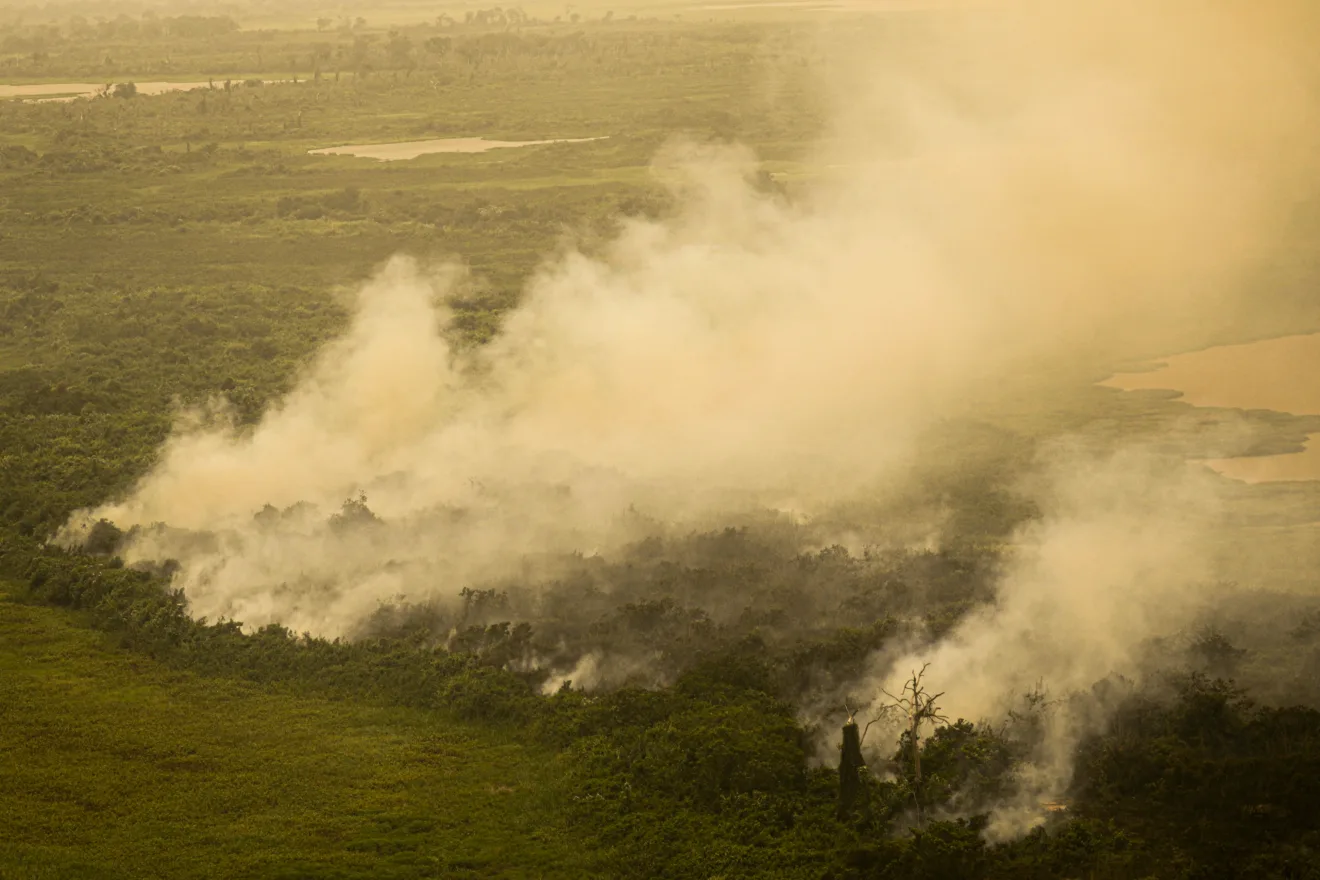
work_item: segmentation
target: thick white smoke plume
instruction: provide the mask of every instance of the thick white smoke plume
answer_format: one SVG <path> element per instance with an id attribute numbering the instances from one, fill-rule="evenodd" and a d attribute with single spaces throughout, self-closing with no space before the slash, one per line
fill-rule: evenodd
<path id="1" fill-rule="evenodd" d="M 349 631 L 383 599 L 449 595 L 482 578 L 513 574 L 556 552 L 594 553 L 663 527 L 687 528 L 756 506 L 811 514 L 848 500 L 904 489 L 915 444 L 933 425 L 986 410 L 1022 376 L 1080 376 L 1105 357 L 1200 339 L 1233 315 L 1243 276 L 1268 255 L 1316 160 L 1315 5 L 1311 0 L 1215 3 L 1072 2 L 908 16 L 831 39 L 838 83 L 831 135 L 813 157 L 827 172 L 789 199 L 756 187 L 756 158 L 742 147 L 677 144 L 655 160 L 679 207 L 664 220 L 629 219 L 615 240 L 593 257 L 572 251 L 547 260 L 491 344 L 463 354 L 446 345 L 444 299 L 463 282 L 462 270 L 395 259 L 361 290 L 350 331 L 322 352 L 293 391 L 248 431 L 203 418 L 180 427 L 133 494 L 71 522 L 68 537 L 100 517 L 141 529 L 126 552 L 130 559 L 175 558 L 194 613 L 333 635 Z M 1106 466 L 1065 462 L 1048 470 L 1046 519 L 1021 534 L 997 601 L 923 656 L 876 661 L 875 683 L 892 682 L 927 659 L 954 713 L 980 718 L 1040 676 L 1064 691 L 1131 665 L 1139 641 L 1180 618 L 1180 600 L 1197 580 L 1198 530 L 1186 528 L 1203 490 L 1118 457 Z M 365 493 L 371 513 L 343 500 Z"/>
<path id="2" fill-rule="evenodd" d="M 1038 804 L 1056 800 L 1068 790 L 1075 747 L 1084 734 L 1094 732 L 1108 707 L 1090 700 L 1067 702 L 1069 695 L 1088 694 L 1093 685 L 1113 675 L 1138 681 L 1150 664 L 1142 649 L 1151 639 L 1177 631 L 1213 598 L 1213 555 L 1207 551 L 1221 516 L 1213 477 L 1203 469 L 1142 450 L 1127 450 L 1106 458 L 1058 454 L 1046 468 L 1040 494 L 1043 516 L 1017 533 L 996 600 L 969 613 L 946 637 L 903 654 L 872 657 L 872 677 L 850 687 L 854 693 L 878 695 L 873 713 L 915 673 L 923 670 L 923 685 L 942 694 L 938 706 L 948 718 L 996 722 L 1021 709 L 1024 695 L 1063 697 L 1062 705 L 1036 707 L 1038 729 L 1032 762 L 1023 771 L 1016 797 L 993 812 L 990 835 L 1011 836 L 1043 820 Z M 893 740 L 876 739 L 882 756 Z"/>

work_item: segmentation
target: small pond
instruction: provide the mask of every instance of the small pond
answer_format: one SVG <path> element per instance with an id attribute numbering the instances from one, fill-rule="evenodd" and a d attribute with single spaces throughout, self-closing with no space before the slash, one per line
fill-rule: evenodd
<path id="1" fill-rule="evenodd" d="M 310 150 L 312 155 L 346 155 L 385 161 L 410 160 L 422 155 L 438 153 L 480 153 L 496 149 L 511 148 L 558 143 L 579 143 L 606 139 L 602 137 L 524 141 L 500 141 L 474 137 L 424 140 L 420 141 L 336 146 Z"/>

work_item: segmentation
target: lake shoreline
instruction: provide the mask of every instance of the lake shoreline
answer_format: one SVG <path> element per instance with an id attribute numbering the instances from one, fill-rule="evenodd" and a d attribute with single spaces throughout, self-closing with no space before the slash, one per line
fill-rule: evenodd
<path id="1" fill-rule="evenodd" d="M 1111 375 L 1096 385 L 1123 391 L 1167 391 L 1177 393 L 1177 398 L 1195 407 L 1243 410 L 1266 410 L 1300 417 L 1320 417 L 1320 333 L 1313 332 L 1266 338 L 1249 342 L 1220 345 L 1142 363 Z M 1196 459 L 1221 475 L 1246 483 L 1306 481 L 1320 480 L 1320 430 L 1307 432 L 1302 449 L 1296 451 Z"/>

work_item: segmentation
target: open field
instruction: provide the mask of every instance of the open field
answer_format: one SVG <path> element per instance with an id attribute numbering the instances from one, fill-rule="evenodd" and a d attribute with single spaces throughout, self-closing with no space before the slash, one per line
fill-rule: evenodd
<path id="1" fill-rule="evenodd" d="M 122 652 L 70 612 L 17 603 L 11 584 L 6 586 L 0 606 L 0 789 L 5 838 L 0 845 L 0 875 L 8 877 L 272 877 L 592 876 L 592 855 L 584 830 L 564 825 L 562 763 L 546 750 L 530 749 L 498 731 L 462 724 L 432 713 L 303 698 L 234 681 L 201 678 Z"/>

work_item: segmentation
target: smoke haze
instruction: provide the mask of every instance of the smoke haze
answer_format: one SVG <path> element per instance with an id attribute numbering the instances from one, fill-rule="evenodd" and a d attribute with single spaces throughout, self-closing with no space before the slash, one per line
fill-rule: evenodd
<path id="1" fill-rule="evenodd" d="M 186 416 L 130 497 L 74 518 L 65 541 L 101 517 L 135 531 L 126 559 L 176 559 L 194 613 L 333 635 L 348 633 L 383 600 L 452 596 L 469 584 L 530 571 L 558 553 L 602 553 L 653 533 L 714 525 L 747 510 L 773 509 L 807 521 L 856 501 L 908 492 L 922 440 L 940 425 L 987 411 L 1023 377 L 1079 378 L 1112 358 L 1207 340 L 1244 308 L 1244 278 L 1273 252 L 1316 159 L 1315 4 L 1267 2 L 1026 4 L 968 13 L 915 15 L 820 38 L 830 41 L 832 127 L 812 159 L 824 172 L 789 198 L 756 185 L 757 158 L 741 146 L 676 142 L 655 159 L 656 176 L 673 192 L 675 209 L 663 219 L 631 218 L 598 254 L 569 249 L 546 260 L 494 341 L 475 352 L 447 344 L 445 300 L 467 284 L 462 268 L 394 259 L 360 290 L 351 327 L 251 429 L 231 426 L 221 405 Z M 987 718 L 1040 677 L 1061 692 L 1134 667 L 1142 640 L 1185 619 L 1193 588 L 1214 575 L 1200 566 L 1214 486 L 1146 455 L 1056 454 L 1037 472 L 1034 491 L 1045 516 L 1016 534 L 995 603 L 967 618 L 946 640 L 909 657 L 875 657 L 866 682 L 891 687 L 927 660 L 951 714 Z M 579 669 L 593 671 L 610 660 L 588 654 Z"/>
<path id="2" fill-rule="evenodd" d="M 1015 711 L 1032 710 L 1039 727 L 1031 761 L 1020 774 L 1018 796 L 993 811 L 990 837 L 1010 837 L 1043 820 L 1036 805 L 1059 799 L 1067 790 L 1075 748 L 1085 735 L 1098 731 L 1112 706 L 1093 700 L 1092 687 L 1113 675 L 1134 682 L 1157 670 L 1148 655 L 1151 640 L 1186 627 L 1225 586 L 1213 584 L 1214 570 L 1208 547 L 1221 516 L 1213 478 L 1203 470 L 1146 450 L 1130 449 L 1102 459 L 1059 450 L 1042 463 L 1041 517 L 1018 530 L 994 600 L 966 615 L 952 631 L 934 643 L 923 643 L 897 658 L 891 653 L 872 657 L 871 674 L 849 688 L 854 694 L 900 694 L 906 680 L 925 667 L 924 685 L 944 694 L 938 705 L 950 719 L 1001 721 Z M 1022 699 L 1031 693 L 1041 698 L 1080 696 L 1061 705 L 1023 706 Z M 893 742 L 879 738 L 876 747 L 883 753 Z M 887 699 L 881 696 L 869 708 L 873 714 Z"/>

